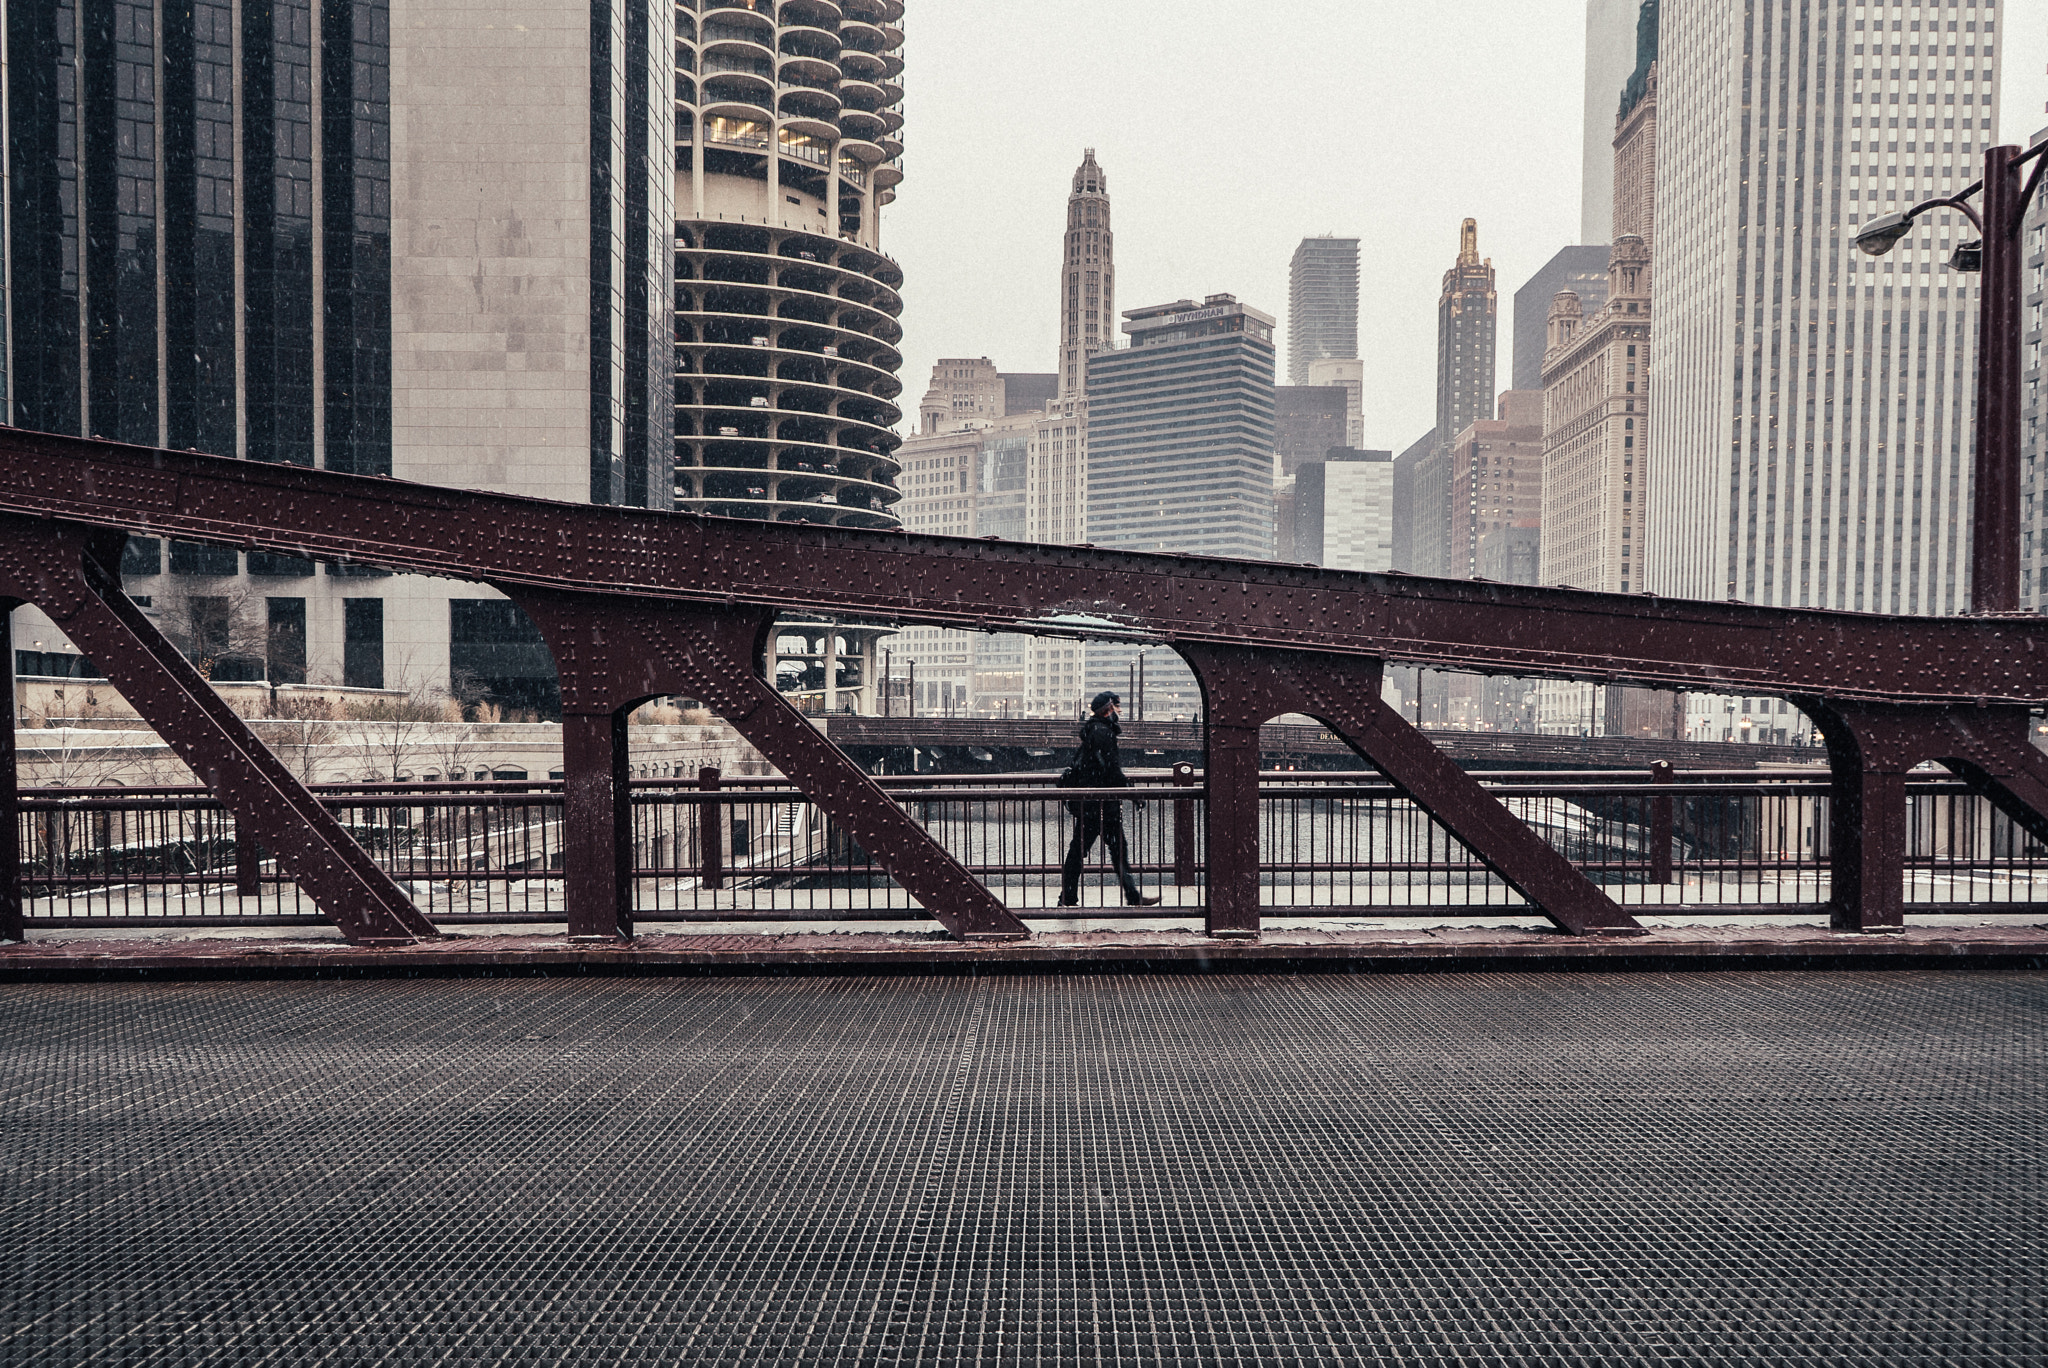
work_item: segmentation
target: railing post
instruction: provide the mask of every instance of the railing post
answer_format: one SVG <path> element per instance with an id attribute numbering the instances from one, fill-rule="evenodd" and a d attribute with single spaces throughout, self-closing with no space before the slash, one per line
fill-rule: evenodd
<path id="1" fill-rule="evenodd" d="M 0 942 L 25 940 L 25 920 L 21 878 L 20 819 L 16 746 L 17 705 L 14 672 L 14 656 L 11 640 L 11 614 L 15 602 L 0 598 L 0 686 L 4 686 L 6 714 L 0 727 Z"/>
<path id="2" fill-rule="evenodd" d="M 1191 887 L 1197 883 L 1196 846 L 1194 804 L 1191 799 L 1175 799 L 1174 804 L 1174 835 L 1173 878 L 1175 887 Z M 1195 781 L 1193 764 L 1178 761 L 1172 768 L 1172 780 L 1175 787 L 1192 787 Z"/>
<path id="3" fill-rule="evenodd" d="M 1669 886 L 1674 880 L 1672 849 L 1674 834 L 1674 798 L 1668 791 L 1652 795 L 1650 807 L 1650 849 L 1651 883 Z M 1650 766 L 1651 781 L 1654 785 L 1667 786 L 1673 782 L 1673 767 L 1669 762 L 1659 761 Z"/>
<path id="4" fill-rule="evenodd" d="M 633 936 L 633 874 L 629 754 L 626 711 L 603 713 L 564 713 L 562 726 L 564 769 L 564 900 L 571 939 L 613 939 Z"/>
<path id="5" fill-rule="evenodd" d="M 725 837 L 721 802 L 715 797 L 699 800 L 700 876 L 703 888 L 718 891 L 724 887 L 723 858 Z M 701 767 L 698 776 L 698 789 L 702 792 L 715 795 L 720 789 L 722 773 L 718 767 Z"/>

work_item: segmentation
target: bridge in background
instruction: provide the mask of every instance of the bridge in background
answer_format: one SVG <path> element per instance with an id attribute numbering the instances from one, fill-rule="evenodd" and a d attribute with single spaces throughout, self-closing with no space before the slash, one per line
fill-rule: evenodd
<path id="1" fill-rule="evenodd" d="M 834 716 L 820 719 L 830 740 L 867 766 L 888 773 L 1009 773 L 1060 768 L 1073 755 L 1078 722 L 1060 719 Z M 1821 766 L 1826 753 L 1817 747 L 1601 736 L 1592 737 L 1422 728 L 1428 740 L 1465 770 L 1639 770 L 1660 764 L 1683 770 L 1731 770 L 1783 765 Z M 1258 749 L 1265 768 L 1337 771 L 1355 768 L 1358 753 L 1339 733 L 1321 726 L 1269 722 L 1259 728 Z M 1122 723 L 1121 743 L 1128 766 L 1202 765 L 1206 755 L 1203 727 L 1195 722 L 1131 722 Z"/>
<path id="2" fill-rule="evenodd" d="M 1170 647 L 1189 662 L 1203 688 L 1204 915 L 1210 936 L 1252 938 L 1260 929 L 1259 785 L 1262 724 L 1290 713 L 1312 716 L 1559 928 L 1580 935 L 1639 932 L 1631 913 L 1380 696 L 1383 664 L 1788 698 L 1826 734 L 1830 918 L 1839 930 L 1896 929 L 1904 916 L 1908 772 L 1937 760 L 2037 841 L 2048 841 L 2048 760 L 2031 743 L 2030 711 L 2048 703 L 2048 620 L 2018 612 L 1930 619 L 1651 598 L 1191 557 L 979 541 L 557 503 L 0 429 L 0 608 L 31 602 L 48 614 L 352 941 L 385 944 L 434 936 L 433 923 L 328 810 L 274 758 L 120 589 L 120 550 L 131 531 L 489 583 L 536 622 L 557 662 L 564 708 L 563 906 L 573 937 L 628 938 L 634 927 L 629 711 L 652 696 L 692 696 L 729 721 L 918 905 L 963 939 L 1028 936 L 1024 922 L 859 765 L 762 679 L 761 660 L 775 615 L 791 611 L 988 631 L 1120 639 Z M 12 727 L 0 730 L 0 936 L 22 935 Z"/>

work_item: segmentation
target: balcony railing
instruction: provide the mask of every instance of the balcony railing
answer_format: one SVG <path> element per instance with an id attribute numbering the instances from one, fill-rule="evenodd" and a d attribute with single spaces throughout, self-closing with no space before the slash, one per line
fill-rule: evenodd
<path id="1" fill-rule="evenodd" d="M 1480 776 L 1511 809 L 1637 916 L 1825 915 L 1828 887 L 1828 786 L 1818 779 L 1758 778 L 1754 771 L 1683 773 L 1664 783 L 1614 773 Z M 317 911 L 204 789 L 25 789 L 18 816 L 27 922 L 32 928 L 317 922 Z M 921 918 L 922 913 L 857 844 L 783 780 L 719 778 L 714 772 L 634 781 L 635 914 L 653 921 L 846 921 Z M 1264 912 L 1269 917 L 1449 918 L 1532 915 L 1524 900 L 1376 774 L 1267 773 L 1262 784 L 1260 841 Z M 558 781 L 327 786 L 315 790 L 369 852 L 436 922 L 561 920 L 562 797 Z M 978 878 L 1026 916 L 1056 915 L 1053 903 L 1078 791 L 1054 789 L 1048 774 L 887 778 L 884 788 Z M 1955 778 L 1921 777 L 1908 783 L 1907 914 L 1961 911 L 2041 914 L 2048 906 L 2048 852 Z M 1119 792 L 1137 872 L 1178 917 L 1203 909 L 1203 784 L 1185 769 Z M 1116 904 L 1116 889 L 1092 861 L 1086 902 Z M 1089 915 L 1124 915 L 1120 906 L 1096 906 Z"/>

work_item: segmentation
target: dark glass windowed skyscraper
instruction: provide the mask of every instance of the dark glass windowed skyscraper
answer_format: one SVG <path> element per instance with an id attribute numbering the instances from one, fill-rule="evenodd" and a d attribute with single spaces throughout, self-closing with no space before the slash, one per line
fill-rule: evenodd
<path id="1" fill-rule="evenodd" d="M 676 11 L 676 0 L 501 0 L 483 23 L 471 7 L 412 4 L 395 29 L 388 0 L 7 0 L 8 180 L 3 223 L 13 347 L 5 355 L 0 417 L 22 427 L 559 499 L 669 507 L 673 488 Z M 351 567 L 131 539 L 128 588 L 163 605 L 267 600 L 281 655 L 232 665 L 280 683 L 320 677 L 399 688 L 448 682 L 452 593 L 478 590 Z M 473 612 L 461 644 L 511 632 L 487 659 L 532 664 L 531 630 Z M 548 695 L 546 682 L 507 676 L 498 695 L 522 707 Z"/>

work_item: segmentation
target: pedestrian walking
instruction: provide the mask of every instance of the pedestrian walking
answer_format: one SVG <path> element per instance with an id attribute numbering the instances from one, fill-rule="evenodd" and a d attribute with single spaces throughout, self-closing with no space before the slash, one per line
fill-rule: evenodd
<path id="1" fill-rule="evenodd" d="M 1083 863 L 1098 837 L 1108 852 L 1127 904 L 1134 906 L 1156 906 L 1161 898 L 1144 894 L 1131 871 L 1127 843 L 1121 816 L 1121 801 L 1110 799 L 1087 799 L 1067 804 L 1077 821 L 1062 869 L 1061 906 L 1079 906 L 1079 885 Z M 1080 745 L 1076 760 L 1061 780 L 1071 787 L 1096 788 L 1129 787 L 1130 781 L 1121 768 L 1118 748 L 1120 697 L 1107 690 L 1091 699 L 1092 716 L 1080 727 Z"/>

